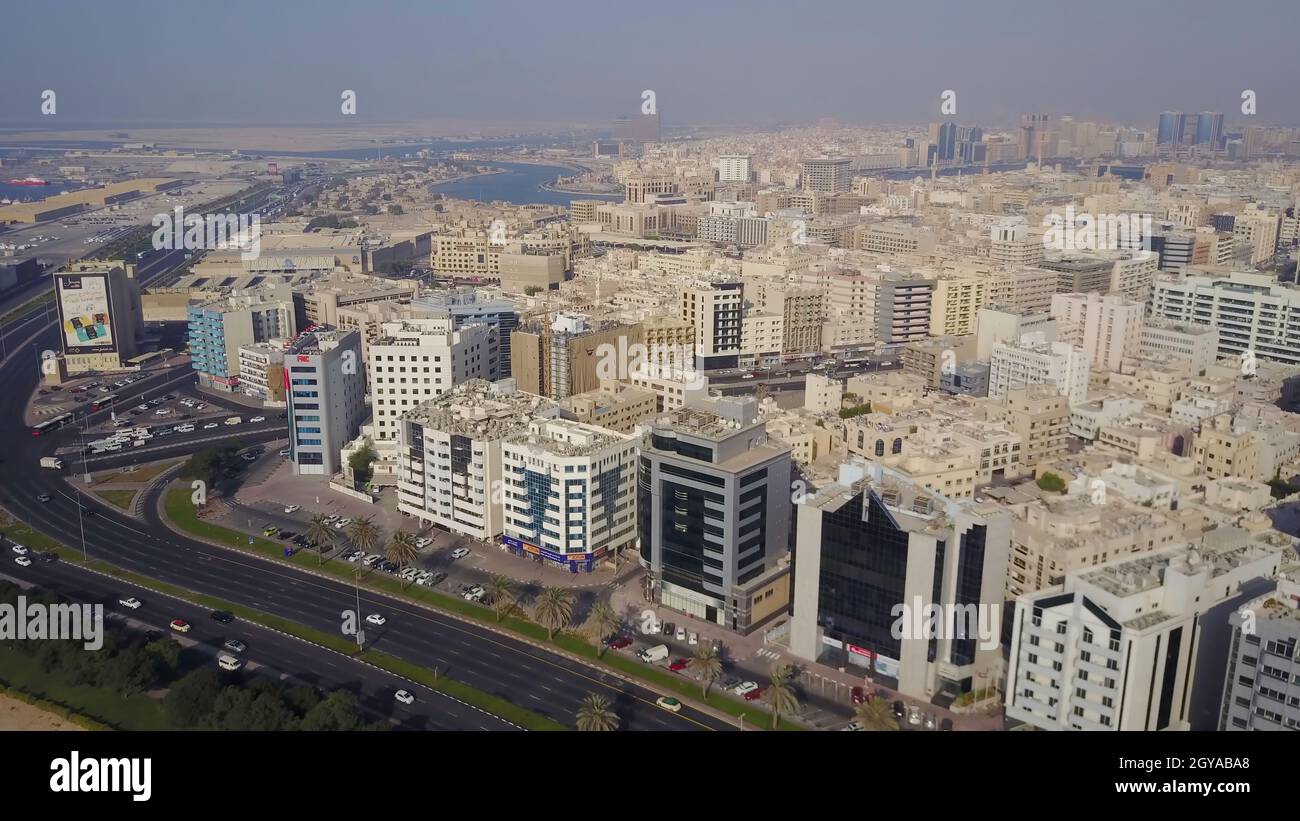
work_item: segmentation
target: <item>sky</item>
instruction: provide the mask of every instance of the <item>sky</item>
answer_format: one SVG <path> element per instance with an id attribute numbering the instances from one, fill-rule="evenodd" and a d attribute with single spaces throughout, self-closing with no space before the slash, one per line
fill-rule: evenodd
<path id="1" fill-rule="evenodd" d="M 1224 111 L 1229 122 L 1300 123 L 1300 3 L 1295 0 L 1091 0 L 1087 3 L 941 0 L 862 0 L 642 2 L 377 0 L 224 0 L 215 3 L 192 0 L 5 0 L 0 19 L 0 127 L 75 127 L 83 125 L 326 124 L 346 121 L 340 110 L 342 91 L 356 91 L 356 122 L 375 123 L 439 119 L 608 125 L 615 116 L 636 114 L 650 89 L 665 127 L 794 125 L 830 118 L 849 124 L 923 122 L 939 119 L 942 92 L 956 91 L 957 121 L 1004 125 L 1031 111 L 1152 126 L 1160 110 Z M 1257 111 L 1249 120 L 1239 113 L 1244 89 L 1255 91 Z M 41 116 L 41 94 L 56 91 L 56 114 Z"/>

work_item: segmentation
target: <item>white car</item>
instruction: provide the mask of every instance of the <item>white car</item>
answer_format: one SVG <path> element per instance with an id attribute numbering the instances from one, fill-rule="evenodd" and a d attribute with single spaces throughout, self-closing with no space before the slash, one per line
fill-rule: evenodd
<path id="1" fill-rule="evenodd" d="M 27 555 L 29 551 L 28 548 L 20 544 L 14 544 L 12 548 L 12 552 L 20 556 L 23 556 Z"/>
<path id="2" fill-rule="evenodd" d="M 698 634 L 695 632 L 690 632 L 688 636 L 688 645 L 698 645 Z"/>
<path id="3" fill-rule="evenodd" d="M 29 567 L 31 564 L 31 559 L 25 556 L 17 556 L 14 561 L 17 565 L 21 567 Z"/>
<path id="4" fill-rule="evenodd" d="M 159 408 L 155 410 L 155 415 L 160 416 L 166 416 L 171 415 L 173 411 L 167 408 Z"/>
<path id="5" fill-rule="evenodd" d="M 384 625 L 386 621 L 385 617 L 377 613 L 373 613 L 366 617 L 366 622 L 373 625 L 380 626 Z"/>
<path id="6" fill-rule="evenodd" d="M 754 379 L 755 375 L 752 373 L 747 373 L 741 376 L 742 379 Z"/>
<path id="7" fill-rule="evenodd" d="M 342 518 L 333 524 L 336 530 L 341 530 L 351 524 L 351 520 L 347 518 Z"/>
<path id="8" fill-rule="evenodd" d="M 409 567 L 404 569 L 398 574 L 400 579 L 405 581 L 413 579 L 420 572 L 417 568 Z"/>
<path id="9" fill-rule="evenodd" d="M 422 537 L 415 540 L 415 544 L 418 549 L 422 549 L 428 547 L 433 543 L 433 539 L 426 537 Z"/>
<path id="10" fill-rule="evenodd" d="M 119 599 L 119 604 L 129 609 L 134 610 L 138 609 L 142 606 L 142 602 L 136 598 L 132 597 L 128 597 Z"/>
<path id="11" fill-rule="evenodd" d="M 301 506 L 296 504 L 292 504 L 284 507 L 284 514 L 291 514 L 296 512 L 301 509 Z"/>
<path id="12" fill-rule="evenodd" d="M 676 641 L 682 641 L 686 640 L 686 631 L 684 627 L 679 626 L 676 630 L 675 637 Z"/>
<path id="13" fill-rule="evenodd" d="M 398 690 L 394 695 L 395 700 L 405 705 L 410 705 L 414 703 L 415 699 L 411 693 L 405 690 Z"/>
<path id="14" fill-rule="evenodd" d="M 480 601 L 486 593 L 485 589 L 479 585 L 475 585 L 463 594 L 463 599 L 471 601 Z"/>
<path id="15" fill-rule="evenodd" d="M 203 426 L 203 429 L 207 430 L 208 429 L 213 429 L 218 427 L 218 423 L 212 422 L 214 423 L 208 423 Z"/>
<path id="16" fill-rule="evenodd" d="M 733 691 L 737 696 L 742 696 L 759 689 L 758 683 L 751 681 L 745 681 L 735 687 Z"/>
<path id="17" fill-rule="evenodd" d="M 454 559 L 460 559 L 469 555 L 470 551 L 468 548 L 462 547 L 452 551 L 451 556 Z"/>
<path id="18" fill-rule="evenodd" d="M 265 416 L 256 416 L 249 419 L 250 423 L 259 423 L 265 421 Z"/>

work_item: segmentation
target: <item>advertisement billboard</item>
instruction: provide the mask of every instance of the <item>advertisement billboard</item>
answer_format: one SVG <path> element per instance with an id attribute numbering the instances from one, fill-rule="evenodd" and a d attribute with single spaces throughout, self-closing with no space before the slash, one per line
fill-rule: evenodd
<path id="1" fill-rule="evenodd" d="M 55 277 L 64 348 L 68 353 L 113 351 L 117 348 L 113 332 L 108 276 L 103 274 L 60 274 Z"/>

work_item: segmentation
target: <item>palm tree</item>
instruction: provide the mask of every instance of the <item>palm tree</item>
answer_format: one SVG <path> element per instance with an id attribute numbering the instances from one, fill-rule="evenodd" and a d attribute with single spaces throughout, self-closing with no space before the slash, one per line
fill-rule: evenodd
<path id="1" fill-rule="evenodd" d="M 761 694 L 761 699 L 768 706 L 772 716 L 772 729 L 776 728 L 781 718 L 792 714 L 798 710 L 799 703 L 791 682 L 792 670 L 786 665 L 774 665 L 772 669 L 770 686 Z"/>
<path id="2" fill-rule="evenodd" d="M 498 621 L 499 622 L 514 609 L 516 605 L 514 581 L 506 576 L 494 574 L 485 586 L 485 590 Z"/>
<path id="3" fill-rule="evenodd" d="M 573 612 L 572 596 L 568 590 L 563 588 L 554 587 L 544 589 L 539 596 L 535 609 L 535 617 L 539 624 L 546 628 L 548 635 L 548 641 L 552 639 L 556 630 L 561 630 L 569 625 Z"/>
<path id="4" fill-rule="evenodd" d="M 612 731 L 618 729 L 619 719 L 617 715 L 611 708 L 609 699 L 602 695 L 590 694 L 583 701 L 582 705 L 577 714 L 577 727 L 579 731 Z"/>
<path id="5" fill-rule="evenodd" d="M 364 553 L 373 552 L 376 546 L 380 541 L 380 530 L 373 522 L 373 517 L 362 517 L 353 521 L 347 528 L 347 535 L 356 549 Z"/>
<path id="6" fill-rule="evenodd" d="M 893 715 L 891 707 L 883 699 L 875 698 L 869 701 L 856 705 L 854 709 L 855 718 L 865 730 L 884 731 L 896 731 L 900 729 L 897 720 Z"/>
<path id="7" fill-rule="evenodd" d="M 622 625 L 622 620 L 608 602 L 602 600 L 597 602 L 593 607 L 589 616 L 588 621 L 597 642 L 598 658 L 603 655 L 605 649 L 604 641 L 616 633 Z"/>
<path id="8" fill-rule="evenodd" d="M 305 537 L 311 542 L 317 545 L 318 551 L 318 564 L 322 563 L 327 545 L 332 549 L 335 543 L 336 533 L 325 520 L 326 516 L 321 512 L 312 517 L 306 530 Z"/>
<path id="9" fill-rule="evenodd" d="M 687 669 L 702 681 L 702 696 L 707 698 L 708 691 L 712 684 L 722 675 L 722 663 L 715 647 L 706 647 L 701 645 L 696 648 L 692 657 L 687 663 Z"/>
<path id="10" fill-rule="evenodd" d="M 418 558 L 418 549 L 415 544 L 415 538 L 412 533 L 402 530 L 397 530 L 390 537 L 385 548 L 385 557 L 403 569 Z"/>

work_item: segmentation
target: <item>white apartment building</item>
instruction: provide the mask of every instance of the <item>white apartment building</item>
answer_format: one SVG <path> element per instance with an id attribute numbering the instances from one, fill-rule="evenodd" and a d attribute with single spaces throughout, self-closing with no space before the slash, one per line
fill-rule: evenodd
<path id="1" fill-rule="evenodd" d="M 450 390 L 455 385 L 470 379 L 497 380 L 499 372 L 499 342 L 496 328 L 487 324 L 471 324 L 455 329 L 455 320 L 450 317 L 412 319 L 383 323 L 381 337 L 368 346 L 368 378 L 373 414 L 373 434 L 376 440 L 396 440 L 399 429 L 398 418 L 420 404 Z"/>
<path id="2" fill-rule="evenodd" d="M 1280 227 L 1279 215 L 1260 208 L 1251 208 L 1235 216 L 1233 227 L 1233 232 L 1239 252 L 1243 257 L 1247 256 L 1251 265 L 1256 266 L 1272 260 L 1276 251 Z"/>
<path id="3" fill-rule="evenodd" d="M 270 404 L 283 404 L 285 400 L 283 343 L 254 343 L 240 346 L 239 351 L 239 387 L 245 395 L 256 397 Z"/>
<path id="4" fill-rule="evenodd" d="M 1118 294 L 1101 295 L 1093 293 L 1058 294 L 1053 297 L 1051 314 L 1057 321 L 1059 340 L 1082 348 L 1089 356 L 1093 369 L 1109 372 L 1119 371 L 1124 357 L 1132 358 L 1139 353 L 1145 305 Z"/>
<path id="5" fill-rule="evenodd" d="M 1004 342 L 994 345 L 990 361 L 989 399 L 1002 399 L 1010 391 L 1033 385 L 1051 384 L 1072 405 L 1086 400 L 1090 357 L 1083 349 L 1066 343 L 1041 341 L 1041 337 L 1030 336 L 1017 343 Z"/>
<path id="6" fill-rule="evenodd" d="M 785 337 L 785 317 L 781 314 L 747 313 L 742 320 L 741 346 L 739 364 L 744 367 L 778 364 L 782 361 Z"/>
<path id="7" fill-rule="evenodd" d="M 504 525 L 504 472 L 501 454 L 502 439 L 525 428 L 533 419 L 558 418 L 559 406 L 542 397 L 515 391 L 512 379 L 495 383 L 474 379 L 458 385 L 450 392 L 421 403 L 401 415 L 397 434 L 398 510 L 426 523 L 475 538 L 490 539 L 502 535 Z"/>
<path id="8" fill-rule="evenodd" d="M 1142 412 L 1145 404 L 1139 399 L 1121 394 L 1073 404 L 1070 409 L 1070 434 L 1091 441 L 1097 440 L 1103 428 L 1120 422 Z"/>
<path id="9" fill-rule="evenodd" d="M 1216 362 L 1219 343 L 1219 332 L 1217 328 L 1207 325 L 1181 325 L 1154 318 L 1143 323 L 1139 351 L 1143 357 L 1166 356 L 1191 363 L 1191 374 L 1195 376 L 1203 375 L 1208 367 Z"/>
<path id="10" fill-rule="evenodd" d="M 1062 585 L 1018 596 L 1010 651 L 1006 703 L 1006 718 L 1047 730 L 1189 730 L 1188 706 L 1202 630 L 1199 618 L 1213 607 L 1239 593 L 1243 584 L 1259 577 L 1275 577 L 1280 563 L 1280 551 L 1249 544 L 1235 549 L 1205 552 L 1198 548 L 1179 548 L 1067 574 Z"/>
<path id="11" fill-rule="evenodd" d="M 1194 272 L 1183 276 L 1159 277 L 1155 283 L 1152 302 L 1152 315 L 1177 324 L 1207 325 L 1217 328 L 1219 355 L 1240 355 L 1252 350 L 1254 358 L 1282 362 L 1293 365 L 1300 364 L 1300 287 L 1277 283 L 1272 275 L 1239 272 L 1225 273 L 1199 273 Z"/>
<path id="12" fill-rule="evenodd" d="M 718 181 L 723 182 L 749 182 L 752 173 L 751 164 L 751 157 L 747 155 L 723 155 L 719 157 L 718 172 Z"/>
<path id="13" fill-rule="evenodd" d="M 638 436 L 619 434 L 597 426 L 565 420 L 531 420 L 526 429 L 506 437 L 501 446 L 502 467 L 505 474 L 503 545 L 513 553 L 573 571 L 591 571 L 598 560 L 635 548 L 637 541 L 636 493 Z"/>
<path id="14" fill-rule="evenodd" d="M 1158 271 L 1159 255 L 1150 251 L 1133 254 L 1129 253 L 1120 254 L 1115 260 L 1111 276 L 1111 292 L 1145 305 L 1149 300 L 1154 279 Z"/>
<path id="15" fill-rule="evenodd" d="M 1034 267 L 1044 259 L 1043 234 L 1031 231 L 1027 225 L 1020 223 L 994 225 L 991 230 L 990 260 L 998 267 L 1012 269 Z"/>

